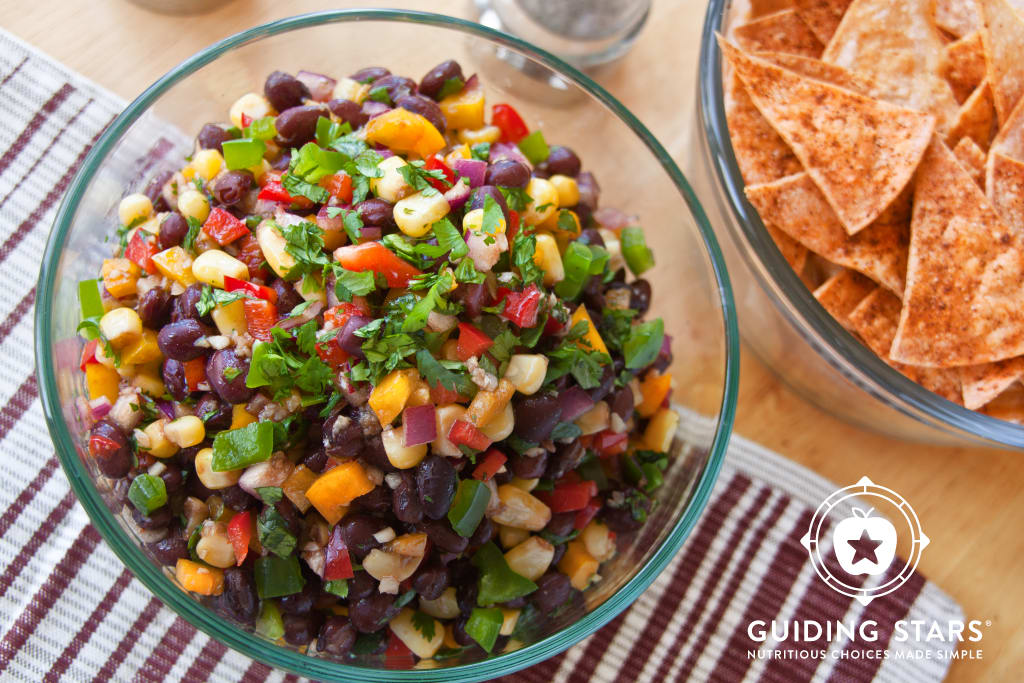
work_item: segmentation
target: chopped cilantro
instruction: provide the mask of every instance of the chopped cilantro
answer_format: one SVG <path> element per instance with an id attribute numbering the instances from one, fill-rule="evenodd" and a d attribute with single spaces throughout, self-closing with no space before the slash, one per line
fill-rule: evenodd
<path id="1" fill-rule="evenodd" d="M 462 283 L 482 284 L 486 278 L 485 274 L 477 271 L 472 260 L 468 258 L 463 258 L 455 269 L 455 278 L 457 282 Z"/>
<path id="2" fill-rule="evenodd" d="M 293 338 L 290 332 L 277 327 L 271 329 L 272 340 L 268 342 L 258 342 L 253 347 L 249 373 L 245 385 L 250 388 L 268 387 L 272 390 L 274 400 L 279 400 L 289 395 L 293 389 L 316 396 L 322 396 L 330 385 L 333 374 L 330 368 L 315 354 L 316 332 L 316 321 L 312 319 L 299 328 Z"/>
<path id="3" fill-rule="evenodd" d="M 631 309 L 620 309 L 604 308 L 602 312 L 602 321 L 600 327 L 600 335 L 610 349 L 621 351 L 624 344 L 631 334 L 632 320 L 638 312 Z"/>
<path id="4" fill-rule="evenodd" d="M 534 255 L 536 248 L 536 236 L 525 234 L 521 231 L 514 239 L 512 247 L 512 262 L 519 272 L 524 284 L 534 283 L 538 284 L 542 282 L 544 273 L 534 260 Z"/>
<path id="5" fill-rule="evenodd" d="M 528 206 L 533 200 L 524 188 L 499 186 L 499 190 L 503 195 L 510 210 L 520 212 L 525 211 Z"/>
<path id="6" fill-rule="evenodd" d="M 283 492 L 282 488 L 275 486 L 258 487 L 256 491 L 261 500 L 268 505 L 272 505 L 281 500 L 283 496 Z"/>
<path id="7" fill-rule="evenodd" d="M 450 187 L 451 183 L 447 179 L 441 169 L 436 169 L 428 170 L 424 168 L 424 162 L 420 160 L 416 160 L 401 166 L 397 169 L 399 173 L 410 186 L 417 191 L 422 192 L 425 196 L 439 193 L 428 181 L 430 179 L 441 181 L 445 187 Z"/>
<path id="8" fill-rule="evenodd" d="M 570 439 L 574 439 L 582 435 L 582 431 L 580 427 L 571 422 L 559 422 L 552 431 L 550 437 L 554 441 Z"/>
<path id="9" fill-rule="evenodd" d="M 370 271 L 357 272 L 348 270 L 336 264 L 331 264 L 335 277 L 335 291 L 340 301 L 351 302 L 354 296 L 363 296 L 375 290 L 374 272 Z"/>
<path id="10" fill-rule="evenodd" d="M 287 242 L 286 252 L 294 258 L 296 263 L 287 273 L 287 278 L 293 280 L 304 276 L 329 264 L 330 260 L 324 252 L 323 231 L 318 225 L 307 221 L 285 226 L 276 225 Z"/>
<path id="11" fill-rule="evenodd" d="M 393 103 L 386 87 L 382 86 L 377 86 L 379 87 L 372 88 L 367 95 L 368 99 L 388 105 L 392 105 Z"/>
<path id="12" fill-rule="evenodd" d="M 465 81 L 459 77 L 451 77 L 453 78 L 446 79 L 441 88 L 436 95 L 434 99 L 441 100 L 451 95 L 462 91 L 465 86 Z"/>
<path id="13" fill-rule="evenodd" d="M 199 300 L 196 304 L 196 309 L 200 316 L 205 316 L 218 306 L 224 306 L 248 297 L 243 290 L 237 290 L 232 292 L 228 292 L 220 289 L 214 289 L 209 285 L 204 285 Z"/>
<path id="14" fill-rule="evenodd" d="M 630 335 L 623 345 L 623 354 L 625 361 L 625 368 L 630 369 L 641 369 L 652 363 L 657 357 L 664 339 L 664 325 L 662 319 L 658 318 L 632 327 Z"/>
<path id="15" fill-rule="evenodd" d="M 109 340 L 102 334 L 99 323 L 99 317 L 96 317 L 83 319 L 76 328 L 77 332 L 86 331 L 88 338 L 98 339 L 103 346 L 104 351 L 104 355 L 113 360 L 115 367 L 120 367 L 120 355 L 113 347 Z"/>
<path id="16" fill-rule="evenodd" d="M 470 148 L 472 158 L 488 162 L 490 153 L 491 143 L 487 142 L 483 142 L 472 145 Z"/>
<path id="17" fill-rule="evenodd" d="M 413 627 L 422 634 L 425 640 L 432 641 L 435 636 L 435 619 L 417 610 L 413 614 L 411 620 Z"/>
<path id="18" fill-rule="evenodd" d="M 348 236 L 351 243 L 355 244 L 360 240 L 363 223 L 361 217 L 357 210 L 340 207 L 328 207 L 327 212 L 328 218 L 334 218 L 339 215 L 343 215 L 343 227 Z"/>
<path id="19" fill-rule="evenodd" d="M 417 369 L 429 386 L 440 386 L 450 391 L 455 391 L 464 396 L 474 396 L 476 386 L 466 374 L 453 372 L 439 361 L 426 349 L 420 349 L 416 355 Z M 464 364 L 458 363 L 460 367 L 464 368 Z"/>
<path id="20" fill-rule="evenodd" d="M 482 223 L 481 226 L 481 233 L 492 236 L 498 233 L 499 229 L 504 223 L 504 215 L 500 207 L 491 195 L 487 195 L 484 202 Z"/>
<path id="21" fill-rule="evenodd" d="M 452 261 L 465 257 L 468 253 L 468 247 L 460 232 L 452 223 L 449 218 L 445 217 L 439 221 L 434 223 L 432 227 L 433 233 L 437 240 L 440 247 L 448 254 L 448 258 Z"/>
<path id="22" fill-rule="evenodd" d="M 582 348 L 575 343 L 575 339 L 580 336 L 579 329 L 585 334 L 587 327 L 587 323 L 583 320 L 571 329 L 570 333 L 560 345 L 548 353 L 549 365 L 545 379 L 545 383 L 553 381 L 567 374 L 571 374 L 583 389 L 592 389 L 600 385 L 602 375 L 604 371 L 604 366 L 611 364 L 611 359 L 607 354 L 597 351 Z"/>
<path id="23" fill-rule="evenodd" d="M 198 219 L 192 216 L 188 216 L 186 220 L 189 227 L 188 231 L 182 242 L 182 247 L 187 251 L 193 251 L 195 242 L 202 226 Z"/>
<path id="24" fill-rule="evenodd" d="M 318 118 L 316 126 L 316 142 L 321 147 L 330 147 L 335 141 L 352 132 L 351 125 L 347 122 L 337 123 L 333 122 L 328 118 L 322 116 Z"/>

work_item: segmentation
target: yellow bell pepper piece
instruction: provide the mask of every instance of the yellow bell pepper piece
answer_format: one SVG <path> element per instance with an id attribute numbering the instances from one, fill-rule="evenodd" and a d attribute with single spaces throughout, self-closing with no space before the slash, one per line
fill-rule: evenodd
<path id="1" fill-rule="evenodd" d="M 304 465 L 299 464 L 292 472 L 286 480 L 282 483 L 281 487 L 283 492 L 303 515 L 310 508 L 311 504 L 306 496 L 306 492 L 316 480 L 318 475 Z"/>
<path id="2" fill-rule="evenodd" d="M 141 272 L 139 266 L 126 258 L 113 258 L 103 260 L 101 271 L 104 287 L 110 295 L 116 298 L 120 298 L 132 295 L 137 292 L 137 281 Z"/>
<path id="3" fill-rule="evenodd" d="M 368 403 L 377 416 L 382 426 L 386 426 L 392 423 L 403 410 L 414 388 L 414 382 L 418 377 L 418 373 L 413 369 L 393 371 L 383 378 L 374 388 L 371 392 Z"/>
<path id="4" fill-rule="evenodd" d="M 180 246 L 175 246 L 152 255 L 152 262 L 163 275 L 185 286 L 198 282 L 191 271 L 192 260 L 186 251 Z"/>
<path id="5" fill-rule="evenodd" d="M 397 152 L 414 153 L 425 159 L 433 155 L 445 147 L 444 137 L 430 121 L 420 115 L 401 108 L 396 108 L 372 119 L 366 125 L 366 136 L 368 141 L 382 144 Z"/>
<path id="6" fill-rule="evenodd" d="M 232 419 L 230 427 L 231 430 L 238 429 L 257 421 L 257 417 L 246 411 L 244 404 L 236 404 L 232 406 Z"/>
<path id="7" fill-rule="evenodd" d="M 640 386 L 641 402 L 636 408 L 641 417 L 650 418 L 661 406 L 671 389 L 672 373 L 661 374 L 651 371 L 644 379 Z"/>
<path id="8" fill-rule="evenodd" d="M 567 549 L 558 565 L 558 570 L 569 577 L 571 585 L 578 590 L 584 590 L 598 570 L 599 562 L 587 551 L 583 542 L 577 539 L 569 542 Z"/>
<path id="9" fill-rule="evenodd" d="M 375 487 L 361 464 L 355 460 L 344 462 L 322 474 L 305 492 L 306 497 L 330 525 L 336 524 L 345 514 L 352 500 L 371 491 Z"/>
<path id="10" fill-rule="evenodd" d="M 451 129 L 481 129 L 484 125 L 484 110 L 485 100 L 483 92 L 479 86 L 474 88 L 465 88 L 461 91 L 448 96 L 440 101 L 439 105 L 446 118 L 447 126 Z"/>
<path id="11" fill-rule="evenodd" d="M 162 359 L 163 355 L 159 348 L 157 341 L 157 333 L 149 329 L 144 329 L 141 337 L 130 343 L 121 353 L 122 362 L 133 365 L 148 363 Z"/>
<path id="12" fill-rule="evenodd" d="M 206 566 L 190 560 L 179 558 L 176 565 L 176 577 L 179 583 L 188 591 L 210 596 L 223 594 L 224 584 L 223 570 Z"/>
<path id="13" fill-rule="evenodd" d="M 119 393 L 120 376 L 115 370 L 99 363 L 89 363 L 85 368 L 87 388 L 90 400 L 94 400 L 105 395 L 112 404 L 116 401 Z"/>
<path id="14" fill-rule="evenodd" d="M 674 411 L 667 408 L 661 408 L 652 417 L 643 435 L 643 444 L 646 449 L 662 453 L 668 453 L 679 424 L 680 416 Z"/>
<path id="15" fill-rule="evenodd" d="M 582 320 L 588 322 L 588 331 L 581 339 L 576 342 L 578 346 L 585 349 L 589 348 L 603 353 L 608 354 L 608 350 L 597 329 L 586 310 L 585 306 L 580 305 L 572 315 L 570 321 L 570 329 Z"/>

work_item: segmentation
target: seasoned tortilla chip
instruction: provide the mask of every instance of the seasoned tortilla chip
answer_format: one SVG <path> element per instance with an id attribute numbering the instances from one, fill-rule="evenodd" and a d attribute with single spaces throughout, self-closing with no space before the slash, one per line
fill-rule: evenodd
<path id="1" fill-rule="evenodd" d="M 1024 98 L 1022 98 L 1008 119 L 1001 127 L 991 143 L 990 152 L 997 152 L 1016 159 L 1024 160 Z"/>
<path id="2" fill-rule="evenodd" d="M 813 293 L 818 302 L 841 324 L 848 329 L 853 330 L 852 324 L 849 319 L 849 315 L 864 298 L 878 287 L 873 281 L 861 274 L 849 269 L 843 269 L 820 285 Z"/>
<path id="3" fill-rule="evenodd" d="M 1024 377 L 1024 356 L 980 365 L 967 366 L 959 368 L 962 387 L 964 405 L 969 409 L 975 410 L 989 403 L 1003 392 L 1015 382 Z"/>
<path id="4" fill-rule="evenodd" d="M 971 176 L 983 191 L 985 187 L 985 175 L 986 155 L 970 137 L 963 137 L 953 150 L 953 152 L 958 161 Z"/>
<path id="5" fill-rule="evenodd" d="M 765 59 L 781 67 L 797 73 L 803 76 L 835 85 L 862 94 L 867 94 L 872 87 L 871 80 L 832 64 L 825 63 L 819 59 L 779 52 L 757 52 L 755 56 Z"/>
<path id="6" fill-rule="evenodd" d="M 751 101 L 741 80 L 734 74 L 726 81 L 725 103 L 727 123 L 733 148 L 742 177 L 747 184 L 767 182 L 801 171 L 802 167 L 792 150 L 771 126 Z"/>
<path id="7" fill-rule="evenodd" d="M 764 220 L 771 223 L 809 249 L 832 262 L 858 271 L 897 293 L 903 293 L 909 236 L 906 225 L 875 224 L 853 236 L 846 232 L 820 190 L 805 172 L 769 183 L 748 186 L 745 194 Z"/>
<path id="8" fill-rule="evenodd" d="M 993 90 L 993 98 L 1001 127 L 1005 124 L 1024 91 L 1024 19 L 1004 0 L 979 0 L 986 31 L 982 31 L 987 62 L 987 76 Z"/>
<path id="9" fill-rule="evenodd" d="M 963 37 L 981 28 L 982 24 L 980 9 L 977 4 L 977 0 L 936 0 L 935 13 L 935 22 L 942 29 L 958 37 Z"/>
<path id="10" fill-rule="evenodd" d="M 970 96 L 986 77 L 987 66 L 984 45 L 981 31 L 977 31 L 945 46 L 946 62 L 944 70 L 944 74 L 951 86 L 958 102 L 962 103 Z"/>
<path id="11" fill-rule="evenodd" d="M 899 299 L 889 291 L 879 287 L 864 298 L 849 314 L 848 318 L 853 328 L 869 348 L 884 361 L 905 376 L 929 390 L 951 401 L 958 403 L 962 403 L 962 393 L 959 375 L 956 369 L 944 369 L 916 367 L 894 362 L 888 355 L 895 335 L 902 305 Z"/>
<path id="12" fill-rule="evenodd" d="M 783 10 L 792 8 L 794 5 L 794 0 L 751 0 L 750 5 L 749 19 L 754 19 L 766 15 L 775 13 Z"/>
<path id="13" fill-rule="evenodd" d="M 932 116 L 868 98 L 838 87 L 807 78 L 745 53 L 720 38 L 722 49 L 738 75 L 742 79 L 753 102 L 773 127 L 789 145 L 835 211 L 847 232 L 852 235 L 870 225 L 900 193 L 911 178 L 931 136 L 935 123 Z"/>
<path id="14" fill-rule="evenodd" d="M 962 138 L 970 138 L 983 149 L 988 149 L 996 132 L 996 117 L 990 85 L 986 79 L 976 90 L 961 107 L 947 137 L 950 144 L 955 146 Z"/>
<path id="15" fill-rule="evenodd" d="M 748 51 L 768 51 L 798 54 L 817 58 L 823 53 L 824 45 L 791 8 L 755 20 L 734 28 L 733 35 L 738 44 Z"/>
<path id="16" fill-rule="evenodd" d="M 893 360 L 908 364 L 941 368 L 984 363 L 1024 355 L 1024 243 L 1019 232 L 1008 228 L 999 218 L 992 205 L 942 141 L 936 138 L 928 149 L 917 173 L 904 305 L 896 337 L 890 355 Z"/>
<path id="17" fill-rule="evenodd" d="M 808 249 L 770 223 L 765 223 L 766 229 L 787 262 L 790 266 L 797 274 L 801 273 L 806 263 L 808 253 Z"/>
<path id="18" fill-rule="evenodd" d="M 1019 384 L 1014 384 L 983 408 L 980 412 L 994 418 L 1019 424 L 1024 424 L 1024 388 Z"/>
<path id="19" fill-rule="evenodd" d="M 996 212 L 1009 229 L 1020 235 L 1024 235 L 1024 162 L 1010 158 L 998 152 L 993 152 L 990 161 L 992 173 L 986 193 Z"/>
<path id="20" fill-rule="evenodd" d="M 957 105 L 952 89 L 942 74 L 945 41 L 934 23 L 931 10 L 933 0 L 855 0 L 850 6 L 834 36 L 826 48 L 822 59 L 873 79 L 878 85 L 870 95 L 889 102 L 935 115 L 939 131 L 946 131 L 956 115 Z"/>
<path id="21" fill-rule="evenodd" d="M 822 43 L 827 44 L 835 32 L 852 0 L 795 0 L 796 10 L 801 19 L 808 25 Z"/>

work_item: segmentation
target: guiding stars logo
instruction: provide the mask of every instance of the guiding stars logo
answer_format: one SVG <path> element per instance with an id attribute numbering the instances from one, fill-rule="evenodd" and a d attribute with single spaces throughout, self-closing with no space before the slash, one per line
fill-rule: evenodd
<path id="1" fill-rule="evenodd" d="M 915 511 L 903 497 L 890 489 L 876 484 L 866 476 L 855 484 L 835 491 L 818 507 L 801 542 L 808 552 L 816 573 L 831 588 L 866 605 L 873 599 L 895 591 L 911 577 L 929 540 L 923 531 Z M 900 534 L 895 525 L 883 517 L 875 515 L 875 507 L 865 508 L 862 501 L 879 498 L 878 504 L 892 507 L 901 514 L 907 528 Z M 908 545 L 907 558 L 895 573 L 891 570 L 901 536 Z M 827 531 L 829 519 L 840 505 L 843 517 L 828 536 Z M 877 584 L 863 585 L 856 577 L 881 577 Z M 853 507 L 850 516 L 845 511 L 851 499 L 861 504 Z"/>

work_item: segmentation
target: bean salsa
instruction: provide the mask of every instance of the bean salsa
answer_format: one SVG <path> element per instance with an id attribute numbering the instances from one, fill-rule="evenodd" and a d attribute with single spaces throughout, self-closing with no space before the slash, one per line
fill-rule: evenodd
<path id="1" fill-rule="evenodd" d="M 309 72 L 270 74 L 262 91 L 242 95 L 229 110 L 230 123 L 204 125 L 183 168 L 162 174 L 120 202 L 116 255 L 103 261 L 100 278 L 80 282 L 82 358 L 88 401 L 80 406 L 90 425 L 88 449 L 132 530 L 177 582 L 217 612 L 271 639 L 335 659 L 380 654 L 392 660 L 444 659 L 474 649 L 498 653 L 528 639 L 524 630 L 575 606 L 622 541 L 644 524 L 663 479 L 679 417 L 669 407 L 671 349 L 661 319 L 645 319 L 653 295 L 646 279 L 634 279 L 654 264 L 641 227 L 620 211 L 598 207 L 599 185 L 570 148 L 550 144 L 508 104 L 493 104 L 488 124 L 482 85 L 449 59 L 416 82 L 375 66 L 339 79 Z"/>

